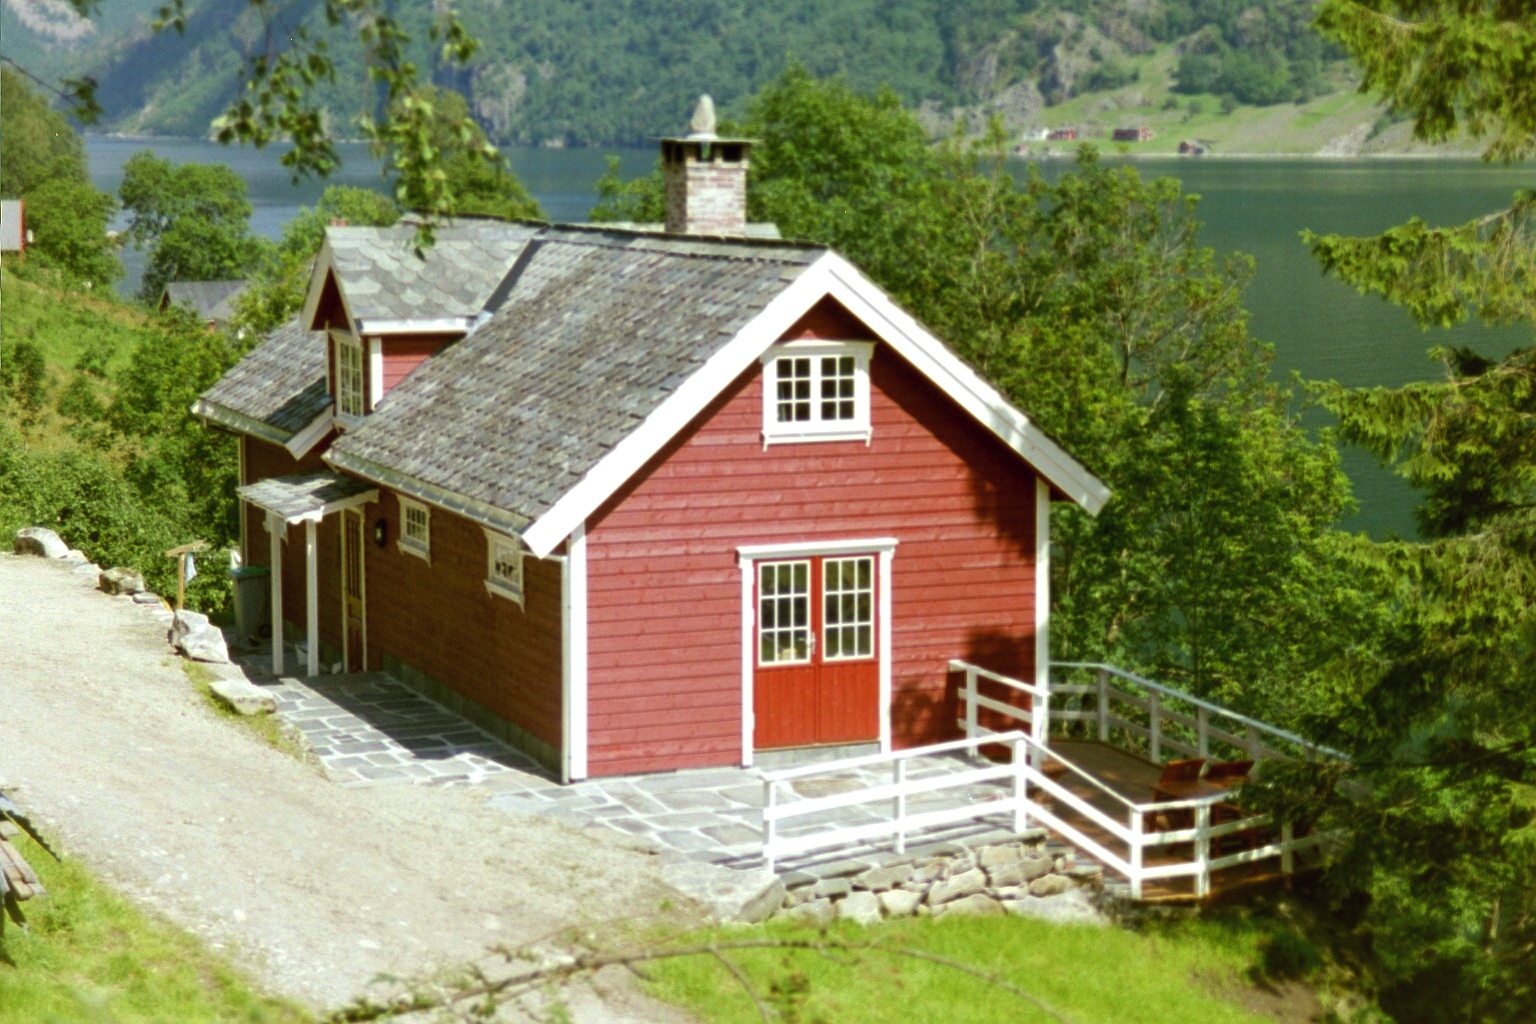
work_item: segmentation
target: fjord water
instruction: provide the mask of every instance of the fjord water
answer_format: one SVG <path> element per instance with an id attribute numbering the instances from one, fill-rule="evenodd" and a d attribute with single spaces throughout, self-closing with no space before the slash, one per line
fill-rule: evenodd
<path id="1" fill-rule="evenodd" d="M 1338 160 L 1221 160 L 1138 160 L 1142 175 L 1181 178 L 1186 192 L 1198 194 L 1203 242 L 1221 253 L 1239 251 L 1253 255 L 1257 269 L 1246 296 L 1253 335 L 1275 346 L 1275 373 L 1283 379 L 1295 370 L 1308 379 L 1333 380 L 1351 387 L 1390 386 L 1438 377 L 1442 369 L 1426 355 L 1431 345 L 1466 345 L 1493 357 L 1533 341 L 1529 328 L 1496 330 L 1470 323 L 1449 331 L 1421 332 L 1400 310 L 1323 275 L 1300 241 L 1301 229 L 1356 235 L 1373 234 L 1418 215 L 1433 225 L 1457 224 L 1508 205 L 1514 190 L 1536 186 L 1536 169 L 1491 166 L 1469 161 L 1410 159 Z M 274 239 L 301 205 L 313 204 L 324 186 L 314 181 L 293 185 L 275 147 L 259 151 L 191 140 L 90 137 L 86 147 L 96 187 L 116 192 L 126 158 L 145 147 L 174 162 L 226 163 L 249 182 L 255 231 Z M 594 184 L 605 168 L 605 154 L 598 150 L 509 149 L 509 163 L 554 221 L 582 221 L 595 200 Z M 1413 536 L 1413 491 L 1361 451 L 1345 449 L 1345 461 L 1361 511 L 1345 525 L 1377 536 Z M 332 181 L 384 190 L 378 166 L 361 144 L 342 146 L 343 168 Z M 624 177 L 642 175 L 655 164 L 651 150 L 628 150 L 618 153 Z M 130 292 L 136 289 L 143 258 L 128 250 Z M 1049 178 L 1070 169 L 1070 160 L 1041 165 Z M 1330 417 L 1314 409 L 1305 422 L 1324 426 Z"/>

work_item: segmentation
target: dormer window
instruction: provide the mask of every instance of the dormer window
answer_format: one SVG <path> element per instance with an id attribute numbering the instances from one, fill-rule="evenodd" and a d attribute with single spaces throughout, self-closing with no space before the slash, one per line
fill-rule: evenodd
<path id="1" fill-rule="evenodd" d="M 361 419 L 365 412 L 364 371 L 363 349 L 357 338 L 333 332 L 336 356 L 337 390 L 337 413 L 340 417 Z"/>
<path id="2" fill-rule="evenodd" d="M 769 443 L 805 441 L 870 440 L 868 363 L 873 344 L 865 342 L 796 341 L 773 347 L 765 356 L 764 439 Z"/>

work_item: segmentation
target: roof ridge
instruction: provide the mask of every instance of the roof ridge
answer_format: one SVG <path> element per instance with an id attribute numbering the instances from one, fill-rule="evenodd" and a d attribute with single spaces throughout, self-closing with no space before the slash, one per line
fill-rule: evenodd
<path id="1" fill-rule="evenodd" d="M 703 244 L 766 250 L 785 250 L 808 253 L 825 253 L 832 248 L 826 244 L 794 239 L 767 239 L 737 236 L 669 233 L 611 226 L 600 223 L 553 223 L 545 226 L 540 235 L 546 237 L 562 232 L 586 235 L 613 235 L 624 236 L 633 242 L 660 243 L 656 248 L 676 255 L 697 257 L 712 255 L 741 259 L 752 259 L 756 257 L 725 254 L 706 254 L 687 250 L 688 246 Z M 636 247 L 630 244 L 608 244 L 595 240 L 558 239 L 576 244 L 615 249 Z"/>

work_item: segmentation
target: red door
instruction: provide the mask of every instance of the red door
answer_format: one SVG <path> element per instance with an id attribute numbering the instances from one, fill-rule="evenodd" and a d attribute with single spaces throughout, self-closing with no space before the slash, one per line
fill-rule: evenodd
<path id="1" fill-rule="evenodd" d="M 762 749 L 877 740 L 879 735 L 879 677 L 876 634 L 876 558 L 872 555 L 814 557 L 757 564 L 756 667 L 754 678 L 755 748 Z"/>

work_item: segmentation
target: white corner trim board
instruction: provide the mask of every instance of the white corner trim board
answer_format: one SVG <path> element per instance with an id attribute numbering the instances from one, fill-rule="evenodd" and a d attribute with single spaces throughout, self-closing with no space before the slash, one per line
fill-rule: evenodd
<path id="1" fill-rule="evenodd" d="M 584 523 L 578 525 L 568 540 L 566 557 L 562 559 L 563 679 L 563 698 L 564 782 L 576 781 L 588 777 L 588 667 L 589 663 L 586 534 Z"/>

